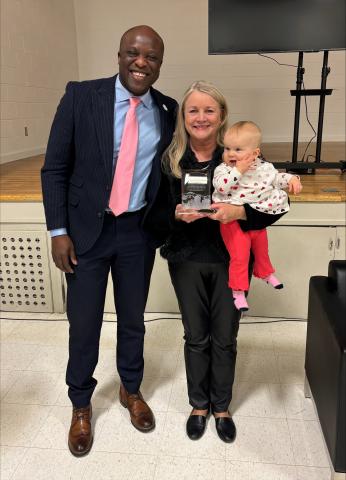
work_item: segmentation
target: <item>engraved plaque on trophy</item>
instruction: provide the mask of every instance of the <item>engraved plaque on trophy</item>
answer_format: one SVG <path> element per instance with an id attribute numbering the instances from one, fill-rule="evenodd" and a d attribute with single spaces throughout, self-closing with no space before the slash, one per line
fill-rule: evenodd
<path id="1" fill-rule="evenodd" d="M 184 208 L 191 208 L 201 211 L 209 210 L 211 202 L 211 179 L 208 171 L 184 170 L 182 172 L 181 188 L 182 192 L 182 204 Z"/>

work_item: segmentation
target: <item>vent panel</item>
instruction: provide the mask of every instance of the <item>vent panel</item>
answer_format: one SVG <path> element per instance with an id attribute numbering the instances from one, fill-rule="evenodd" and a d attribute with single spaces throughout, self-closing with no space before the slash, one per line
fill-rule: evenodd
<path id="1" fill-rule="evenodd" d="M 29 231 L 25 232 L 9 231 L 1 231 L 1 238 L 0 283 L 0 300 L 1 310 L 8 311 L 49 312 L 53 312 L 52 299 L 52 294 L 46 233 Z"/>

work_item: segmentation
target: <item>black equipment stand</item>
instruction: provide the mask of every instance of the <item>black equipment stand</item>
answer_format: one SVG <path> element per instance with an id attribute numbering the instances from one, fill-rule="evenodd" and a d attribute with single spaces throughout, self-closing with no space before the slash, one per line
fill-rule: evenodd
<path id="1" fill-rule="evenodd" d="M 298 173 L 315 173 L 315 169 L 321 169 L 321 168 L 346 170 L 346 160 L 335 162 L 321 162 L 321 152 L 324 111 L 325 103 L 325 97 L 332 94 L 333 89 L 326 89 L 327 77 L 330 72 L 330 67 L 328 67 L 328 52 L 326 49 L 323 56 L 323 65 L 321 75 L 321 89 L 302 89 L 303 81 L 303 77 L 305 70 L 303 67 L 303 56 L 304 52 L 299 52 L 296 83 L 296 89 L 290 91 L 291 96 L 295 96 L 295 114 L 293 139 L 292 158 L 291 162 L 279 162 L 273 163 L 276 168 L 286 169 L 288 171 Z M 320 96 L 318 124 L 316 147 L 316 154 L 314 162 L 298 162 L 297 157 L 299 130 L 301 98 L 301 96 Z"/>

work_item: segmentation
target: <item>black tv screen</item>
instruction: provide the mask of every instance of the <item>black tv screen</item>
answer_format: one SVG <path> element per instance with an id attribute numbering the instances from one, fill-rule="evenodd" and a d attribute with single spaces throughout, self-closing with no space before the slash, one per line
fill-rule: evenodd
<path id="1" fill-rule="evenodd" d="M 290 52 L 299 51 L 307 52 L 312 51 L 346 49 L 345 17 L 346 18 L 345 0 L 209 0 L 209 54 L 260 53 Z"/>

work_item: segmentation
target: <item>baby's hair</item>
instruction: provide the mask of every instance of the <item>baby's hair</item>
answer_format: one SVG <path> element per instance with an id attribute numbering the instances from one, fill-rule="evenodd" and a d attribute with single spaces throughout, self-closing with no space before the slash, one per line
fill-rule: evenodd
<path id="1" fill-rule="evenodd" d="M 257 124 L 252 121 L 239 121 L 234 124 L 230 126 L 226 133 L 226 134 L 229 133 L 234 132 L 238 133 L 242 131 L 246 131 L 251 137 L 256 145 L 254 146 L 256 147 L 260 147 L 262 139 L 262 136 L 261 131 Z"/>

